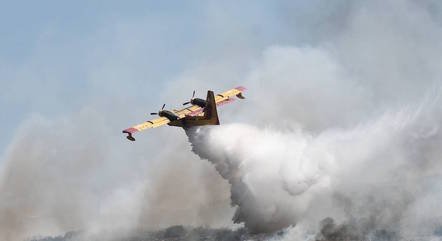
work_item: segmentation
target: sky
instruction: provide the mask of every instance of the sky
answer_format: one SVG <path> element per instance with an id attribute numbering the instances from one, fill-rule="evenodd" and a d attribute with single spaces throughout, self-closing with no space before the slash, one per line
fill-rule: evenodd
<path id="1" fill-rule="evenodd" d="M 142 109 L 147 113 L 165 102 L 169 83 L 187 73 L 204 66 L 215 69 L 219 66 L 229 65 L 228 70 L 219 68 L 213 79 L 203 81 L 216 83 L 223 82 L 239 84 L 265 48 L 274 45 L 313 46 L 335 40 L 336 36 L 348 26 L 347 20 L 354 6 L 360 5 L 360 2 L 342 0 L 331 3 L 323 0 L 300 1 L 222 1 L 132 1 L 123 3 L 119 1 L 77 1 L 73 3 L 61 3 L 57 1 L 44 1 L 34 2 L 16 1 L 4 2 L 0 13 L 0 70 L 2 87 L 0 91 L 1 127 L 0 154 L 7 147 L 19 125 L 33 115 L 56 116 L 75 111 L 92 103 L 126 100 L 127 108 Z M 423 5 L 431 12 L 436 13 L 441 4 L 436 1 L 426 1 Z M 194 89 L 190 80 L 177 99 L 181 99 Z M 435 21 L 441 21 L 437 14 L 433 15 Z M 223 90 L 231 86 L 219 85 Z M 216 85 L 206 84 L 203 89 Z M 114 113 L 119 117 L 127 113 Z"/>
<path id="2" fill-rule="evenodd" d="M 228 45 L 230 49 L 245 47 L 243 59 L 249 58 L 256 50 L 268 45 L 289 39 L 279 24 L 279 20 L 273 9 L 281 7 L 266 3 L 254 4 L 246 1 L 238 3 L 232 1 L 221 4 L 209 1 L 160 1 L 132 1 L 123 3 L 119 1 L 78 1 L 74 3 L 62 3 L 58 1 L 43 1 L 35 2 L 11 1 L 2 4 L 0 23 L 1 38 L 0 43 L 0 69 L 2 86 L 0 104 L 2 110 L 0 150 L 4 150 L 12 138 L 19 125 L 32 115 L 57 116 L 77 110 L 93 102 L 129 99 L 148 112 L 160 105 L 161 101 L 157 101 L 168 82 L 186 70 L 203 62 L 220 62 L 227 57 L 229 53 L 218 54 Z M 193 90 L 191 86 L 185 90 Z M 225 23 L 226 18 L 231 22 Z"/>

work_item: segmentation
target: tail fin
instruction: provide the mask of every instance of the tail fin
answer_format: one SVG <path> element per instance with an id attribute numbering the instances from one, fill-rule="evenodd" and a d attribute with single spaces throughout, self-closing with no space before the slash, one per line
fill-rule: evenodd
<path id="1" fill-rule="evenodd" d="M 168 124 L 170 125 L 180 126 L 186 129 L 193 126 L 214 125 L 218 125 L 220 124 L 218 116 L 214 92 L 209 90 L 207 93 L 206 105 L 205 105 L 202 116 L 188 116 L 185 118 L 180 119 L 179 122 L 172 122 Z"/>
<path id="2" fill-rule="evenodd" d="M 208 121 L 207 125 L 208 124 L 213 125 L 218 125 L 220 124 L 218 116 L 217 110 L 214 93 L 214 92 L 210 90 L 207 92 L 206 105 L 204 109 L 204 119 Z"/>

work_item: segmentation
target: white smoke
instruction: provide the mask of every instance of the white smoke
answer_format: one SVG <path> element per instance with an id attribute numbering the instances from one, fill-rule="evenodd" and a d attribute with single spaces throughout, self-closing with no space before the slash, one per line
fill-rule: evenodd
<path id="1" fill-rule="evenodd" d="M 341 31 L 329 41 L 314 47 L 274 46 L 266 49 L 261 60 L 256 62 L 244 85 L 250 90 L 241 110 L 235 109 L 231 113 L 242 117 L 236 118 L 255 125 L 231 125 L 194 130 L 188 134 L 194 150 L 199 156 L 212 162 L 217 170 L 231 185 L 232 204 L 238 208 L 233 221 L 242 222 L 253 231 L 267 232 L 291 225 L 296 225 L 290 238 L 304 239 L 309 236 L 327 240 L 333 237 L 363 239 L 392 237 L 396 239 L 419 236 L 433 236 L 442 225 L 440 212 L 434 205 L 442 200 L 435 190 L 440 189 L 440 123 L 441 119 L 440 96 L 442 74 L 437 66 L 442 58 L 429 52 L 442 50 L 440 43 L 441 35 L 439 24 L 425 4 L 418 4 L 407 1 L 396 1 L 385 5 L 381 11 L 375 3 L 355 4 L 346 15 L 346 24 Z M 405 26 L 400 23 L 405 15 L 414 20 Z M 421 205 L 429 205 L 429 209 L 422 209 Z"/>
<path id="2" fill-rule="evenodd" d="M 415 212 L 416 204 L 422 202 L 421 197 L 431 195 L 432 190 L 424 191 L 431 179 L 441 174 L 442 163 L 438 156 L 428 157 L 428 153 L 438 151 L 438 147 L 442 142 L 437 123 L 424 121 L 423 110 L 411 108 L 393 113 L 387 113 L 378 118 L 347 129 L 328 129 L 313 135 L 301 129 L 283 132 L 266 128 L 262 129 L 242 124 L 234 124 L 212 127 L 202 127 L 189 130 L 188 134 L 195 153 L 213 163 L 218 172 L 231 184 L 232 205 L 237 206 L 234 222 L 243 222 L 253 232 L 268 232 L 305 222 L 312 222 L 307 231 L 316 232 L 313 227 L 325 218 L 332 217 L 337 220 L 363 226 L 358 234 L 371 235 L 376 231 L 385 230 L 403 236 L 421 234 L 422 225 L 408 225 L 416 218 L 408 213 Z M 425 214 L 426 222 L 442 225 L 440 218 L 442 214 L 438 209 Z M 425 200 L 436 203 L 440 199 Z M 431 112 L 435 111 L 430 103 Z"/>

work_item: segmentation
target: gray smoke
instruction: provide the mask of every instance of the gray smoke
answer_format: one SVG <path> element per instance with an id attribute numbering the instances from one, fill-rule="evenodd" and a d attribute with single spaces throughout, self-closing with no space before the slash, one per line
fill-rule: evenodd
<path id="1" fill-rule="evenodd" d="M 326 218 L 320 222 L 320 232 L 316 235 L 315 240 L 320 241 L 327 241 L 350 240 L 380 240 L 384 241 L 395 240 L 400 240 L 396 233 L 386 230 L 381 229 L 373 232 L 373 227 L 374 223 L 370 220 L 366 220 L 366 222 L 360 222 L 355 225 L 354 223 L 348 224 L 336 224 L 332 218 Z"/>
<path id="2" fill-rule="evenodd" d="M 24 124 L 5 156 L 5 165 L 1 168 L 0 183 L 0 239 L 13 241 L 41 235 L 57 235 L 70 231 L 83 231 L 82 240 L 90 240 L 90 237 L 101 237 L 100 240 L 114 240 L 140 230 L 153 230 L 180 224 L 199 226 L 228 227 L 230 218 L 232 212 L 228 204 L 228 188 L 208 165 L 193 158 L 190 152 L 173 153 L 166 148 L 155 153 L 150 149 L 143 146 L 136 148 L 120 136 L 110 136 L 112 132 L 100 112 L 88 109 L 62 119 L 52 120 L 36 117 Z M 180 142 L 174 147 L 188 149 L 185 142 Z M 125 156 L 131 152 L 138 152 L 139 157 L 131 157 Z M 182 134 L 182 130 L 176 129 L 174 135 Z M 108 148 L 119 145 L 118 150 Z"/>

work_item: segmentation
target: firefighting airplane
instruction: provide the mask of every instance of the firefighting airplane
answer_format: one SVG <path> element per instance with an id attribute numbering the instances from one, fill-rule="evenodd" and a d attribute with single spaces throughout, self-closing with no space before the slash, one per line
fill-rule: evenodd
<path id="1" fill-rule="evenodd" d="M 213 91 L 208 90 L 206 100 L 198 98 L 195 98 L 195 92 L 194 90 L 191 99 L 183 104 L 184 105 L 192 104 L 184 109 L 170 111 L 164 109 L 165 103 L 158 113 L 149 113 L 152 115 L 158 115 L 158 118 L 133 126 L 122 131 L 123 133 L 127 134 L 127 139 L 131 141 L 136 141 L 132 134 L 140 131 L 165 125 L 181 127 L 185 129 L 193 126 L 210 125 L 219 125 L 220 123 L 218 118 L 217 107 L 226 104 L 233 102 L 236 98 L 244 99 L 243 92 L 247 89 L 241 86 L 240 86 L 219 94 L 215 96 Z"/>

